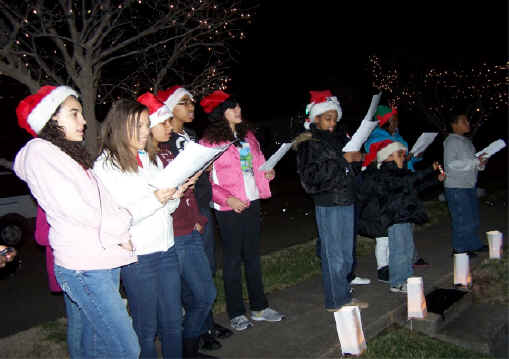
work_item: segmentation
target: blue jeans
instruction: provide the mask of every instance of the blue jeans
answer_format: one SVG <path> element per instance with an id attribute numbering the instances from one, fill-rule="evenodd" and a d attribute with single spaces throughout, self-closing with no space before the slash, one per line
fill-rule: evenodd
<path id="1" fill-rule="evenodd" d="M 198 231 L 193 230 L 193 232 L 187 235 L 175 237 L 175 244 L 180 270 L 182 277 L 182 295 L 183 305 L 186 311 L 183 327 L 183 339 L 189 339 L 199 337 L 202 333 L 202 327 L 209 314 L 216 297 L 216 289 L 212 277 L 210 269 L 210 265 L 204 250 L 202 237 Z"/>
<path id="2" fill-rule="evenodd" d="M 140 351 L 140 347 L 124 302 L 119 294 L 119 268 L 103 270 L 70 270 L 55 264 L 55 275 L 59 284 L 66 295 L 79 307 L 83 331 L 82 338 L 82 355 L 86 358 L 104 357 L 115 358 L 138 358 Z"/>
<path id="3" fill-rule="evenodd" d="M 460 252 L 473 251 L 479 249 L 483 245 L 480 239 L 479 234 L 480 221 L 479 216 L 479 202 L 477 196 L 477 191 L 475 187 L 473 188 L 445 188 L 444 193 L 448 206 L 452 224 L 452 246 L 455 251 Z"/>
<path id="4" fill-rule="evenodd" d="M 353 255 L 352 257 L 353 245 L 354 205 L 348 206 L 334 206 L 328 207 L 316 206 L 315 211 L 318 230 L 321 243 L 321 254 L 322 276 L 326 309 L 336 309 L 351 301 L 350 288 L 348 277 L 353 265 Z"/>
<path id="5" fill-rule="evenodd" d="M 127 295 L 129 307 L 133 320 L 133 325 L 138 337 L 141 348 L 140 358 L 158 358 L 155 343 L 156 334 L 158 335 L 162 345 L 163 358 L 180 358 L 182 354 L 181 297 L 180 275 L 175 247 L 174 245 L 165 252 L 158 252 L 138 256 L 138 261 L 122 268 L 121 277 Z"/>
<path id="6" fill-rule="evenodd" d="M 83 328 L 82 327 L 81 313 L 78 305 L 64 292 L 64 300 L 66 309 L 67 321 L 67 341 L 69 354 L 72 359 L 76 358 L 80 358 L 84 355 L 81 350 L 81 344 Z"/>
<path id="7" fill-rule="evenodd" d="M 410 223 L 400 223 L 392 225 L 388 228 L 389 254 L 389 270 L 390 286 L 397 286 L 406 282 L 406 281 L 413 273 L 414 242 L 413 237 L 413 225 Z"/>

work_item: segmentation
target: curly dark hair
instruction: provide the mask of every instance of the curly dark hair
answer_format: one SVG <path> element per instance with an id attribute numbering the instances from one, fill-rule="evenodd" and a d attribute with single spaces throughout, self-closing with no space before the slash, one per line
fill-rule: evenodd
<path id="1" fill-rule="evenodd" d="M 237 138 L 236 138 L 227 121 L 224 115 L 225 111 L 236 107 L 239 103 L 235 98 L 230 97 L 215 108 L 209 115 L 209 126 L 204 130 L 203 138 L 208 142 L 212 144 L 218 144 L 223 142 L 232 141 L 236 139 L 244 140 L 250 128 L 249 124 L 245 121 L 244 121 L 236 126 L 236 130 Z M 238 142 L 234 145 L 241 146 Z"/>
<path id="2" fill-rule="evenodd" d="M 93 165 L 93 161 L 91 156 L 84 145 L 84 141 L 71 141 L 66 139 L 64 130 L 53 118 L 59 111 L 61 106 L 59 106 L 40 132 L 39 131 L 38 137 L 50 142 L 59 148 L 77 162 L 85 169 L 90 169 Z"/>

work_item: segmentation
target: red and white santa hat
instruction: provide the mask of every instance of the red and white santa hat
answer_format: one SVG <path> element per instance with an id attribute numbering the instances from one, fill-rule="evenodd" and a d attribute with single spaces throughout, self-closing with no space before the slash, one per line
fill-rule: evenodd
<path id="1" fill-rule="evenodd" d="M 309 117 L 304 121 L 304 127 L 308 130 L 311 123 L 314 122 L 316 116 L 318 116 L 330 110 L 336 110 L 338 114 L 337 122 L 339 122 L 342 116 L 342 109 L 338 100 L 336 96 L 333 96 L 329 89 L 322 91 L 310 91 L 311 99 L 310 103 L 306 106 L 306 113 Z"/>
<path id="2" fill-rule="evenodd" d="M 50 119 L 60 105 L 70 96 L 79 97 L 78 92 L 67 86 L 52 86 L 48 85 L 42 87 L 34 94 L 28 96 L 19 103 L 16 109 L 16 113 L 19 126 L 35 137 L 42 129 Z"/>
<path id="3" fill-rule="evenodd" d="M 171 112 L 174 108 L 182 98 L 187 94 L 191 100 L 195 100 L 194 99 L 191 93 L 180 85 L 176 85 L 164 90 L 158 91 L 156 95 L 157 99 L 162 102 L 168 107 Z"/>
<path id="4" fill-rule="evenodd" d="M 171 117 L 171 113 L 170 109 L 153 94 L 149 92 L 146 92 L 138 97 L 137 101 L 147 107 L 149 111 L 150 127 L 151 128 L 165 121 Z"/>
<path id="5" fill-rule="evenodd" d="M 200 101 L 200 105 L 201 105 L 205 113 L 209 114 L 218 106 L 231 96 L 230 94 L 224 93 L 226 92 L 219 90 L 217 90 L 205 97 Z"/>
<path id="6" fill-rule="evenodd" d="M 377 168 L 380 168 L 382 162 L 395 152 L 401 150 L 405 150 L 406 152 L 406 147 L 400 142 L 388 140 L 387 140 L 376 143 L 375 143 L 370 146 L 370 151 L 372 146 L 377 145 L 378 145 L 377 158 Z"/>

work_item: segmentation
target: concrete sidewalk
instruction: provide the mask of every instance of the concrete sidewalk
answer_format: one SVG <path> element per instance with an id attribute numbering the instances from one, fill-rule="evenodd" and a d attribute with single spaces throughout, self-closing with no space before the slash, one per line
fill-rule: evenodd
<path id="1" fill-rule="evenodd" d="M 288 319 L 279 323 L 254 322 L 254 327 L 242 332 L 237 332 L 231 337 L 222 341 L 223 348 L 209 354 L 225 358 L 337 358 L 341 352 L 333 315 L 324 310 L 321 277 L 316 276 L 294 287 L 276 292 L 268 295 L 270 306 L 286 314 Z M 374 256 L 360 256 L 357 267 L 357 275 L 371 279 L 371 285 L 354 286 L 354 296 L 370 303 L 370 307 L 361 311 L 363 330 L 369 347 L 369 340 L 393 323 L 405 324 L 407 318 L 406 295 L 389 292 L 389 285 L 376 281 L 376 264 Z M 451 254 L 451 247 L 449 218 L 442 218 L 439 223 L 415 233 L 415 239 L 419 254 L 431 264 L 429 268 L 415 269 L 414 275 L 423 277 L 425 295 L 436 288 L 453 288 L 453 258 Z M 488 206 L 481 202 L 481 233 L 495 229 L 503 231 L 507 249 L 507 208 L 503 205 Z M 480 263 L 489 254 L 483 253 L 471 260 L 471 267 Z M 224 313 L 215 317 L 222 325 L 229 326 L 228 316 Z"/>

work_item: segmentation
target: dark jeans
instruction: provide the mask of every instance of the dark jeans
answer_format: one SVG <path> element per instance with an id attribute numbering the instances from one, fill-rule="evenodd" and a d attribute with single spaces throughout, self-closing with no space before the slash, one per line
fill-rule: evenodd
<path id="1" fill-rule="evenodd" d="M 452 248 L 458 252 L 474 251 L 482 247 L 482 243 L 479 236 L 480 219 L 479 218 L 479 202 L 477 196 L 477 191 L 475 187 L 473 188 L 445 188 L 444 192 L 448 206 L 452 224 Z"/>
<path id="2" fill-rule="evenodd" d="M 203 243 L 205 252 L 209 262 L 212 276 L 214 277 L 216 272 L 215 247 L 215 218 L 211 208 L 200 208 L 200 213 L 207 218 L 208 221 L 205 227 L 204 233 L 202 235 Z"/>
<path id="3" fill-rule="evenodd" d="M 202 334 L 202 328 L 206 319 L 210 312 L 216 296 L 216 290 L 210 270 L 210 265 L 204 250 L 202 236 L 194 229 L 191 234 L 175 237 L 175 245 L 181 273 L 182 277 L 183 305 L 186 311 L 183 326 L 183 338 L 186 339 L 196 338 Z"/>
<path id="4" fill-rule="evenodd" d="M 138 255 L 138 261 L 122 268 L 121 273 L 122 282 L 126 291 L 130 311 L 133 319 L 133 323 L 141 348 L 140 358 L 157 358 L 157 352 L 155 342 L 156 333 L 162 344 L 163 358 L 182 358 L 182 328 L 181 293 L 180 275 L 176 250 L 174 245 L 165 252 L 157 252 L 145 255 Z"/>
<path id="5" fill-rule="evenodd" d="M 349 206 L 315 207 L 316 220 L 321 241 L 321 252 L 322 274 L 325 304 L 326 309 L 336 309 L 351 301 L 350 286 L 347 276 L 350 273 L 353 261 L 352 255 L 353 245 L 353 223 L 354 211 L 353 204 Z"/>
<path id="6" fill-rule="evenodd" d="M 200 213 L 207 218 L 207 222 L 204 233 L 202 235 L 204 247 L 205 252 L 209 261 L 212 277 L 215 278 L 216 270 L 215 245 L 215 230 L 216 222 L 214 214 L 211 208 L 207 207 L 208 208 L 200 208 Z M 204 323 L 202 327 L 201 333 L 203 334 L 211 330 L 214 326 L 214 322 L 212 310 L 211 310 Z"/>
<path id="7" fill-rule="evenodd" d="M 268 303 L 264 291 L 259 250 L 260 246 L 261 225 L 260 214 L 260 200 L 250 202 L 250 206 L 240 214 L 233 211 L 216 211 L 216 218 L 220 229 L 223 246 L 223 274 L 227 311 L 230 319 L 246 313 L 242 295 L 242 274 L 241 267 L 244 263 L 250 309 L 254 311 L 262 310 L 268 307 Z"/>

